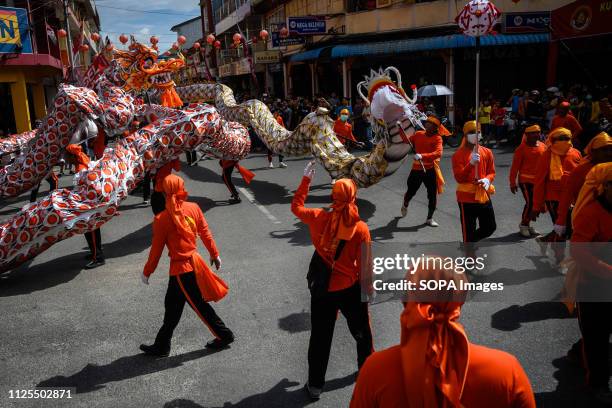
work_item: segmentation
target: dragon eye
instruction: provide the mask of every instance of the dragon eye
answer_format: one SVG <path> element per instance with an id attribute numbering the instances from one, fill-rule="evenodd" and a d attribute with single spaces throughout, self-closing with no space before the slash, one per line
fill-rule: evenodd
<path id="1" fill-rule="evenodd" d="M 152 58 L 149 58 L 145 59 L 143 66 L 146 68 L 150 68 L 154 63 L 153 59 Z"/>

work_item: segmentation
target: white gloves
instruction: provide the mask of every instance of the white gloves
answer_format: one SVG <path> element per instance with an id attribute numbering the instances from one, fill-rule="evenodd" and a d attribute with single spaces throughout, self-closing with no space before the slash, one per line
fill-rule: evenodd
<path id="1" fill-rule="evenodd" d="M 555 224 L 554 223 L 553 229 L 556 234 L 561 237 L 565 235 L 566 230 L 566 226 Z"/>
<path id="2" fill-rule="evenodd" d="M 422 159 L 422 155 L 417 153 L 417 154 L 414 155 L 414 159 L 418 161 Z"/>
<path id="3" fill-rule="evenodd" d="M 474 166 L 475 164 L 480 162 L 480 155 L 477 153 L 472 153 L 471 155 L 470 164 Z"/>
<path id="4" fill-rule="evenodd" d="M 221 266 L 222 262 L 221 263 L 221 259 L 218 255 L 216 258 L 212 259 L 211 257 L 210 262 L 212 266 L 213 264 L 218 271 Z"/>
<path id="5" fill-rule="evenodd" d="M 477 181 L 482 185 L 486 192 L 487 191 L 488 191 L 491 184 L 490 180 L 487 178 L 483 178 Z"/>
<path id="6" fill-rule="evenodd" d="M 141 274 L 141 279 L 144 284 L 148 285 L 149 283 L 149 277 L 147 277 L 147 276 L 143 274 L 145 273 Z"/>
<path id="7" fill-rule="evenodd" d="M 310 161 L 306 166 L 304 170 L 304 176 L 310 179 L 312 179 L 315 173 L 315 163 L 314 161 Z"/>

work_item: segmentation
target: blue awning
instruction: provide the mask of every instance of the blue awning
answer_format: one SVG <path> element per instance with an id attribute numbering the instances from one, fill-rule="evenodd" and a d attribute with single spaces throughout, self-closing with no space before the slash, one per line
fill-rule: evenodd
<path id="1" fill-rule="evenodd" d="M 375 42 L 371 43 L 336 45 L 331 48 L 330 58 L 340 58 L 361 56 L 390 55 L 429 50 L 459 48 L 469 48 L 475 46 L 475 38 L 460 34 L 452 34 L 454 35 Z M 481 37 L 481 47 L 492 46 L 543 43 L 549 42 L 550 38 L 549 33 L 529 34 L 489 35 Z M 319 58 L 321 51 L 328 47 L 321 47 L 290 56 L 290 62 L 300 62 Z"/>

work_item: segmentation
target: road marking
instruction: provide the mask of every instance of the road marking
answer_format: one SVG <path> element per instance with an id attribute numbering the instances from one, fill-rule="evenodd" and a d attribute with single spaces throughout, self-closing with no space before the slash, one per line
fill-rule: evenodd
<path id="1" fill-rule="evenodd" d="M 281 221 L 279 220 L 273 215 L 268 211 L 269 210 L 259 203 L 257 201 L 251 193 L 251 192 L 244 188 L 238 186 L 238 190 L 254 205 L 270 220 L 275 224 L 281 224 Z"/>

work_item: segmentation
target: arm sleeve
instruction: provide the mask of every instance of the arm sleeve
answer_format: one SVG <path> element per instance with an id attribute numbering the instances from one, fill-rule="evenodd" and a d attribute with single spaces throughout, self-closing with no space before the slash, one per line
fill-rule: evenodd
<path id="1" fill-rule="evenodd" d="M 527 376 L 519 362 L 515 357 L 515 362 L 513 372 L 514 381 L 513 400 L 511 406 L 513 408 L 536 408 L 535 398 L 533 392 L 531 385 Z"/>
<path id="2" fill-rule="evenodd" d="M 496 173 L 494 159 L 493 153 L 490 150 L 487 155 L 487 157 L 486 176 L 485 177 L 489 179 L 492 184 L 494 180 L 496 175 Z"/>
<path id="3" fill-rule="evenodd" d="M 435 160 L 440 159 L 442 155 L 442 138 L 438 135 L 433 151 L 428 153 L 423 153 L 421 154 L 422 158 L 434 161 Z"/>
<path id="4" fill-rule="evenodd" d="M 212 234 L 210 230 L 207 222 L 201 210 L 198 205 L 199 218 L 198 227 L 198 234 L 209 253 L 211 258 L 216 258 L 220 255 L 218 250 Z"/>
<path id="5" fill-rule="evenodd" d="M 357 258 L 357 265 L 360 276 L 360 280 L 362 284 L 362 289 L 364 286 L 368 289 L 372 289 L 372 265 L 371 242 L 371 238 L 369 230 L 366 225 L 363 229 L 363 235 L 362 240 L 358 249 Z M 365 272 L 367 274 L 365 276 L 361 273 Z"/>
<path id="6" fill-rule="evenodd" d="M 512 164 L 510 170 L 509 176 L 510 186 L 513 187 L 517 185 L 517 179 L 518 173 L 522 163 L 523 157 L 523 151 L 521 147 L 516 149 L 513 157 Z"/>
<path id="7" fill-rule="evenodd" d="M 307 224 L 311 223 L 317 215 L 321 210 L 319 209 L 309 209 L 304 206 L 305 202 L 309 189 L 310 183 L 310 179 L 307 177 L 303 177 L 299 187 L 296 191 L 291 205 L 291 210 L 295 216 L 296 216 L 303 222 Z"/>
<path id="8" fill-rule="evenodd" d="M 465 165 L 457 153 L 452 156 L 452 161 L 453 173 L 455 178 L 458 183 L 466 183 L 474 180 L 469 180 L 469 176 L 471 171 L 473 167 L 470 163 L 468 159 Z"/>
<path id="9" fill-rule="evenodd" d="M 546 178 L 548 174 L 550 163 L 550 154 L 548 153 L 543 155 L 539 160 L 534 181 L 533 202 L 533 207 L 534 211 L 538 211 L 542 209 L 544 205 L 545 192 L 546 184 Z"/>
<path id="10" fill-rule="evenodd" d="M 164 231 L 162 226 L 158 218 L 155 218 L 153 224 L 153 236 L 152 243 L 149 254 L 148 259 L 143 270 L 143 274 L 148 277 L 154 272 L 158 264 L 163 251 L 165 245 L 166 235 L 166 231 Z"/>

